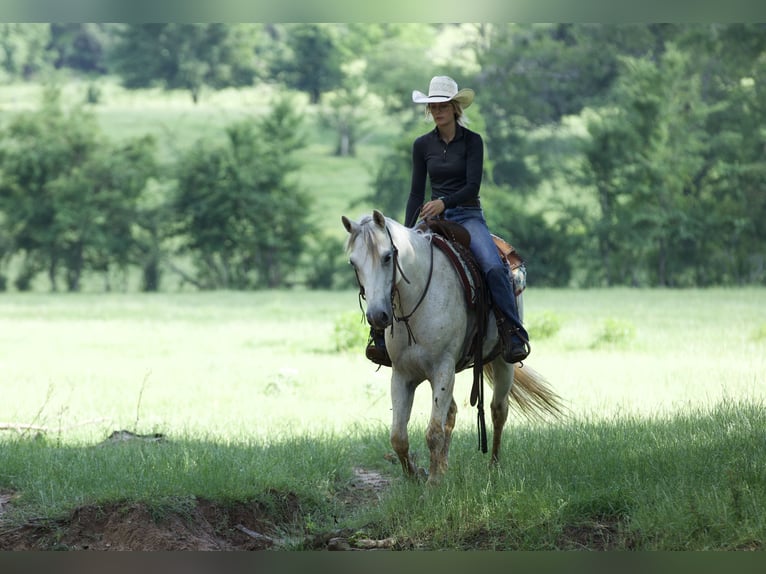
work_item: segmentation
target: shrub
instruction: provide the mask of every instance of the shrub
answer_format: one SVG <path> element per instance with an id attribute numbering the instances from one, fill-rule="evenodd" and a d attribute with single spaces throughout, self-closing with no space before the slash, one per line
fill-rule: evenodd
<path id="1" fill-rule="evenodd" d="M 336 350 L 340 352 L 344 351 L 364 348 L 367 342 L 369 334 L 369 326 L 362 320 L 360 311 L 352 311 L 343 314 L 338 317 L 334 324 L 333 336 Z"/>
<path id="2" fill-rule="evenodd" d="M 609 345 L 614 346 L 618 346 L 626 344 L 633 340 L 635 336 L 635 326 L 629 321 L 610 318 L 605 320 L 591 347 L 596 348 Z"/>
<path id="3" fill-rule="evenodd" d="M 533 316 L 527 324 L 526 327 L 531 336 L 535 339 L 545 339 L 554 337 L 561 330 L 561 320 L 559 316 L 551 312 L 547 311 L 541 314 Z"/>

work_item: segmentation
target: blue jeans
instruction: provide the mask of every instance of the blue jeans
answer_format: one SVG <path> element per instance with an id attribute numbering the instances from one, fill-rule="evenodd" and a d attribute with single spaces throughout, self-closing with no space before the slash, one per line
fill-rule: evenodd
<path id="1" fill-rule="evenodd" d="M 500 256 L 491 235 L 480 207 L 454 207 L 443 212 L 445 219 L 461 224 L 471 235 L 470 249 L 485 276 L 494 306 L 515 326 L 520 329 L 524 337 L 528 340 L 528 335 L 519 318 L 514 291 L 506 263 Z"/>

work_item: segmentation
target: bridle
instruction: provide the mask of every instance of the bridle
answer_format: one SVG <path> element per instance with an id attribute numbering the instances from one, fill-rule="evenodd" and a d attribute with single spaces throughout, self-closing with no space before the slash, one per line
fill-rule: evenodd
<path id="1" fill-rule="evenodd" d="M 393 260 L 390 299 L 393 312 L 393 318 L 395 322 L 404 322 L 408 333 L 408 344 L 416 343 L 414 335 L 409 324 L 409 320 L 413 316 L 424 300 L 429 288 L 433 274 L 434 256 L 434 246 L 432 241 L 429 241 L 430 251 L 430 260 L 428 277 L 424 288 L 416 304 L 408 314 L 397 316 L 395 311 L 396 307 L 394 299 L 399 298 L 399 307 L 401 307 L 401 296 L 397 284 L 397 271 L 406 283 L 411 284 L 409 280 L 401 266 L 398 249 L 395 244 L 388 226 L 384 226 L 391 246 L 391 251 Z M 366 301 L 364 287 L 360 282 L 357 269 L 354 267 L 355 274 L 359 288 L 359 303 L 360 309 L 364 312 L 362 301 Z"/>

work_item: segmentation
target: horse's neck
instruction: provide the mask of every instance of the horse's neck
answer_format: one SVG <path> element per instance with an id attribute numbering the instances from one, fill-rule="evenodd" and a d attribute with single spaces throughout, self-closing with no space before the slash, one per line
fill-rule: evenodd
<path id="1" fill-rule="evenodd" d="M 392 238 L 397 247 L 401 273 L 405 276 L 399 278 L 398 284 L 402 297 L 418 298 L 427 284 L 431 273 L 431 266 L 432 248 L 429 238 L 409 228 L 399 225 L 391 228 Z"/>

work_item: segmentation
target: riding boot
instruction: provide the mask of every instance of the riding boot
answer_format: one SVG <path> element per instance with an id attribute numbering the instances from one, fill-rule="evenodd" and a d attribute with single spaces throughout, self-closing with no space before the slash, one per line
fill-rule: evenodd
<path id="1" fill-rule="evenodd" d="M 374 363 L 385 366 L 391 367 L 392 363 L 387 351 L 385 344 L 384 330 L 375 329 L 371 327 L 369 338 L 365 353 L 367 358 Z"/>
<path id="2" fill-rule="evenodd" d="M 487 282 L 494 306 L 497 325 L 502 344 L 502 354 L 505 361 L 509 363 L 516 363 L 525 359 L 531 351 L 528 333 L 520 321 L 515 296 L 509 275 L 504 267 L 491 269 L 486 275 Z"/>

